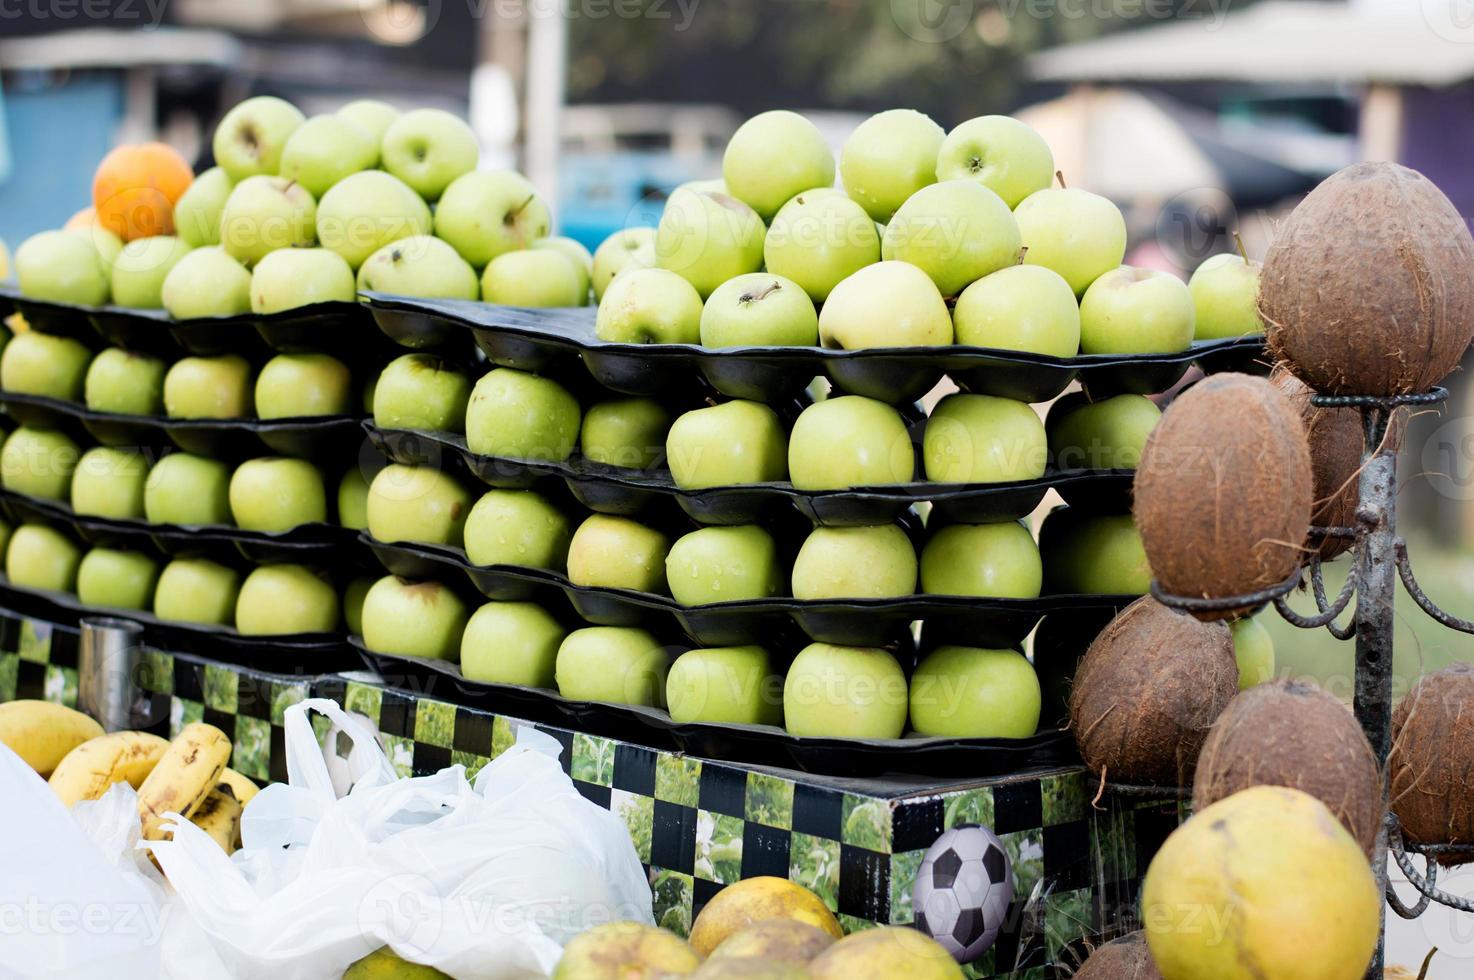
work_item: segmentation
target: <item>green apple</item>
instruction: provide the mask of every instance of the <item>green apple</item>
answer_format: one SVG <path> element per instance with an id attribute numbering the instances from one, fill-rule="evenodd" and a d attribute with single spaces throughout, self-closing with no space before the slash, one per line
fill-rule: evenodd
<path id="1" fill-rule="evenodd" d="M 527 490 L 491 489 L 475 502 L 467 518 L 464 529 L 465 550 L 469 561 L 478 566 L 511 565 L 549 569 L 560 572 L 565 568 L 573 529 L 567 516 L 540 494 Z"/>
<path id="2" fill-rule="evenodd" d="M 111 300 L 114 305 L 133 308 L 156 309 L 163 307 L 163 285 L 169 273 L 190 252 L 190 246 L 174 236 L 157 236 L 133 240 L 126 244 L 113 263 L 111 271 Z"/>
<path id="3" fill-rule="evenodd" d="M 973 346 L 1022 351 L 1059 357 L 1073 357 L 1079 353 L 1081 328 L 1078 302 L 1069 284 L 1057 273 L 1046 267 L 1023 264 L 1006 267 L 981 278 L 967 287 L 958 298 L 953 312 L 956 343 Z"/>
<path id="4" fill-rule="evenodd" d="M 317 205 L 314 198 L 304 187 L 283 178 L 261 175 L 244 178 L 233 188 L 222 211 L 220 231 L 222 248 L 241 263 L 252 266 L 274 250 L 288 248 L 307 248 L 316 244 Z"/>
<path id="5" fill-rule="evenodd" d="M 750 273 L 730 280 L 718 287 L 706 301 L 700 321 L 700 343 L 706 347 L 761 346 L 815 346 L 818 341 L 818 317 L 813 302 L 803 288 L 791 280 L 768 273 Z"/>
<path id="6" fill-rule="evenodd" d="M 161 620 L 211 625 L 229 626 L 233 624 L 240 583 L 240 575 L 233 568 L 202 558 L 176 558 L 168 563 L 158 577 L 153 604 L 154 615 Z"/>
<path id="7" fill-rule="evenodd" d="M 360 467 L 355 465 L 348 468 L 343 475 L 338 485 L 336 500 L 336 512 L 338 523 L 342 526 L 358 530 L 366 530 L 368 526 L 367 509 L 369 482 Z"/>
<path id="8" fill-rule="evenodd" d="M 280 635 L 337 631 L 340 620 L 339 600 L 336 591 L 323 575 L 301 564 L 281 563 L 260 566 L 252 571 L 240 586 L 235 609 L 235 627 L 242 635 Z"/>
<path id="9" fill-rule="evenodd" d="M 552 689 L 556 683 L 555 668 L 558 651 L 568 631 L 546 610 L 533 602 L 489 602 L 478 608 L 466 624 L 460 644 L 460 661 L 463 677 L 473 681 Z"/>
<path id="10" fill-rule="evenodd" d="M 467 447 L 478 455 L 534 460 L 561 461 L 568 458 L 578 440 L 581 416 L 577 399 L 556 381 L 510 368 L 496 368 L 479 379 L 473 389 L 466 410 L 465 428 Z"/>
<path id="11" fill-rule="evenodd" d="M 432 226 L 431 212 L 423 200 L 405 183 L 392 175 L 379 170 L 367 170 L 345 177 L 325 193 L 317 209 L 316 237 L 322 246 L 338 253 L 356 270 L 368 257 L 386 245 L 405 238 L 430 234 Z"/>
<path id="12" fill-rule="evenodd" d="M 558 690 L 563 697 L 573 700 L 652 706 L 663 704 L 669 660 L 666 650 L 647 632 L 641 629 L 618 627 L 588 627 L 571 632 L 563 640 L 556 655 L 555 678 Z"/>
<path id="13" fill-rule="evenodd" d="M 1257 308 L 1261 264 L 1238 254 L 1221 254 L 1209 258 L 1195 270 L 1188 281 L 1195 308 L 1195 339 L 1206 340 L 1264 334 L 1265 327 Z"/>
<path id="14" fill-rule="evenodd" d="M 170 418 L 193 419 L 225 419 L 248 418 L 253 415 L 253 399 L 254 377 L 250 363 L 239 355 L 228 354 L 210 357 L 197 356 L 182 358 L 170 367 L 164 378 L 163 398 L 166 413 Z"/>
<path id="15" fill-rule="evenodd" d="M 1083 391 L 1076 391 L 1061 397 L 1050 408 L 1046 424 L 1051 455 L 1060 469 L 1136 469 L 1147 438 L 1161 418 L 1161 410 L 1146 396 L 1122 393 L 1093 403 Z"/>
<path id="16" fill-rule="evenodd" d="M 1143 595 L 1149 591 L 1151 575 L 1139 533 L 1129 515 L 1109 515 L 1075 514 L 1073 508 L 1055 508 L 1040 526 L 1039 539 L 1047 591 L 1066 594 Z"/>
<path id="17" fill-rule="evenodd" d="M 561 252 L 549 249 L 505 252 L 491 260 L 483 272 L 480 283 L 480 297 L 485 302 L 511 306 L 538 308 L 574 307 L 585 305 L 588 289 L 586 274 Z"/>
<path id="18" fill-rule="evenodd" d="M 634 227 L 618 231 L 606 238 L 595 251 L 593 255 L 591 277 L 595 301 L 600 301 L 612 280 L 626 269 L 654 268 L 657 262 L 655 247 L 656 228 Z"/>
<path id="19" fill-rule="evenodd" d="M 294 105 L 276 97 L 259 96 L 244 100 L 229 111 L 219 124 L 214 134 L 212 147 L 215 160 L 234 180 L 239 181 L 254 175 L 275 175 L 279 170 L 283 150 L 291 135 L 306 119 Z"/>
<path id="20" fill-rule="evenodd" d="M 815 527 L 805 539 L 794 562 L 791 577 L 793 597 L 803 600 L 871 598 L 885 598 L 912 595 L 916 590 L 918 568 L 916 552 L 905 530 L 894 524 L 870 526 Z"/>
<path id="21" fill-rule="evenodd" d="M 959 179 L 974 180 L 993 191 L 1012 209 L 1029 195 L 1050 186 L 1055 172 L 1053 156 L 1046 142 L 1034 129 L 1014 118 L 1002 115 L 988 115 L 969 120 L 959 125 L 948 134 L 938 151 L 936 167 L 937 181 L 946 181 Z"/>
<path id="22" fill-rule="evenodd" d="M 6 439 L 0 451 L 0 487 L 25 496 L 59 501 L 67 499 L 73 474 L 79 459 L 80 452 L 76 444 L 62 432 L 23 427 L 14 430 Z"/>
<path id="23" fill-rule="evenodd" d="M 730 647 L 694 649 L 680 655 L 671 666 L 666 679 L 666 701 L 671 718 L 678 723 L 782 725 L 782 678 L 775 672 L 768 652 L 759 646 Z"/>
<path id="24" fill-rule="evenodd" d="M 950 180 L 924 187 L 905 202 L 886 226 L 881 252 L 883 259 L 908 262 L 926 272 L 944 296 L 955 296 L 975 280 L 1017 262 L 1021 241 L 1019 229 L 1007 204 L 994 192 L 973 180 Z"/>
<path id="25" fill-rule="evenodd" d="M 88 239 L 96 250 L 105 274 L 110 277 L 111 268 L 124 246 L 122 239 L 110 230 L 97 223 L 94 216 L 90 222 L 78 228 L 62 229 L 69 233 L 79 235 Z"/>
<path id="26" fill-rule="evenodd" d="M 194 248 L 219 245 L 221 217 L 234 182 L 223 167 L 215 166 L 198 175 L 175 204 L 173 215 L 176 236 Z"/>
<path id="27" fill-rule="evenodd" d="M 531 248 L 535 250 L 551 250 L 563 255 L 572 263 L 580 277 L 581 285 L 578 306 L 587 304 L 591 284 L 593 257 L 581 242 L 565 236 L 540 237 L 532 243 Z"/>
<path id="28" fill-rule="evenodd" d="M 885 224 L 911 195 L 935 181 L 938 158 L 946 133 L 926 114 L 908 109 L 893 109 L 872 116 L 857 127 L 844 145 L 839 161 L 839 174 L 847 194 L 862 206 L 875 222 Z"/>
<path id="29" fill-rule="evenodd" d="M 344 415 L 354 413 L 356 399 L 350 369 L 340 361 L 328 354 L 278 354 L 268 361 L 258 374 L 254 390 L 254 401 L 258 417 L 264 420 L 273 419 Z"/>
<path id="30" fill-rule="evenodd" d="M 836 192 L 805 193 L 797 195 L 782 207 L 773 219 L 764 242 L 765 269 L 770 273 L 790 279 L 800 285 L 816 303 L 822 303 L 838 283 L 863 268 L 879 261 L 881 256 L 880 236 L 873 221 L 859 204 Z"/>
<path id="31" fill-rule="evenodd" d="M 207 246 L 196 249 L 181 257 L 164 279 L 161 291 L 162 306 L 173 318 L 181 320 L 205 317 L 227 317 L 251 312 L 253 274 L 218 246 Z"/>
<path id="32" fill-rule="evenodd" d="M 790 734 L 802 737 L 897 739 L 904 733 L 908 708 L 907 679 L 895 658 L 884 649 L 811 643 L 796 656 L 785 677 L 783 693 L 784 724 Z"/>
<path id="33" fill-rule="evenodd" d="M 663 533 L 626 517 L 592 514 L 577 528 L 570 542 L 567 558 L 568 579 L 576 585 L 628 589 L 652 593 L 664 593 L 667 589 L 665 561 L 671 544 Z"/>
<path id="34" fill-rule="evenodd" d="M 149 610 L 151 606 L 160 570 L 157 562 L 144 553 L 106 548 L 94 548 L 83 557 L 77 570 L 76 592 L 81 602 L 89 606 L 134 610 Z"/>
<path id="35" fill-rule="evenodd" d="M 417 581 L 387 576 L 374 583 L 364 598 L 361 627 L 364 644 L 370 649 L 382 653 L 455 661 L 468 617 L 466 606 L 450 587 L 434 581 Z"/>
<path id="36" fill-rule="evenodd" d="M 720 404 L 683 413 L 672 425 L 666 440 L 666 458 L 674 483 L 683 490 L 725 486 L 783 482 L 788 476 L 788 437 L 780 420 L 771 407 L 754 401 L 733 400 Z"/>
<path id="37" fill-rule="evenodd" d="M 281 532 L 305 524 L 327 522 L 327 502 L 321 474 L 313 464 L 305 460 L 279 457 L 265 457 L 246 461 L 237 467 L 230 480 L 228 494 L 231 511 L 236 525 L 244 529 L 267 532 Z"/>
<path id="38" fill-rule="evenodd" d="M 649 398 L 627 397 L 598 402 L 587 409 L 583 416 L 579 438 L 580 452 L 585 459 L 605 465 L 635 469 L 648 469 L 664 454 L 664 444 L 672 421 L 670 414 L 663 405 Z"/>
<path id="39" fill-rule="evenodd" d="M 943 296 L 929 276 L 918 267 L 902 261 L 884 261 L 861 269 L 835 286 L 820 312 L 818 326 L 820 341 L 825 347 L 852 350 L 868 348 L 946 345 L 953 342 L 952 320 Z"/>
<path id="40" fill-rule="evenodd" d="M 0 388 L 11 393 L 43 396 L 69 401 L 78 401 L 83 397 L 85 378 L 93 354 L 84 344 L 71 338 L 49 335 L 32 330 L 23 332 L 11 339 L 0 353 Z"/>
<path id="41" fill-rule="evenodd" d="M 382 168 L 403 181 L 427 201 L 435 202 L 455 179 L 475 170 L 479 157 L 479 145 L 475 134 L 466 122 L 445 110 L 421 108 L 397 116 L 384 133 L 381 143 Z"/>
<path id="42" fill-rule="evenodd" d="M 791 111 L 779 110 L 761 113 L 745 122 L 730 139 L 723 157 L 723 179 L 731 195 L 748 204 L 766 221 L 770 220 L 787 201 L 807 189 L 833 186 L 835 175 L 834 155 L 819 129 L 805 117 Z"/>
<path id="43" fill-rule="evenodd" d="M 1238 690 L 1242 691 L 1273 679 L 1275 673 L 1276 655 L 1272 637 L 1262 624 L 1259 615 L 1239 619 L 1230 624 L 1239 674 Z"/>
<path id="44" fill-rule="evenodd" d="M 424 235 L 399 239 L 379 249 L 364 261 L 358 272 L 357 285 L 360 291 L 381 292 L 404 296 L 474 300 L 480 298 L 480 287 L 474 269 L 447 243 L 432 236 Z"/>
<path id="45" fill-rule="evenodd" d="M 1078 296 L 1096 279 L 1121 265 L 1127 245 L 1127 229 L 1120 210 L 1106 198 L 1075 188 L 1045 188 L 1032 194 L 1017 205 L 1014 215 L 1026 253 L 1024 262 L 1052 269 L 1065 279 Z"/>
<path id="46" fill-rule="evenodd" d="M 467 405 L 472 391 L 470 379 L 449 362 L 430 354 L 417 353 L 402 355 L 389 363 L 380 374 L 374 388 L 372 405 L 375 424 L 381 427 L 459 433 L 464 431 Z"/>
<path id="47" fill-rule="evenodd" d="M 451 244 L 467 262 L 478 268 L 484 267 L 499 255 L 528 248 L 549 234 L 552 222 L 548 207 L 526 178 L 514 171 L 476 171 L 459 177 L 447 187 L 436 208 L 434 228 L 437 236 Z"/>
<path id="48" fill-rule="evenodd" d="M 1186 349 L 1192 343 L 1195 323 L 1193 298 L 1186 284 L 1175 276 L 1159 270 L 1123 266 L 1097 278 L 1086 291 L 1080 302 L 1081 334 L 1081 352 L 1087 354 L 1175 353 Z"/>
<path id="49" fill-rule="evenodd" d="M 923 438 L 923 457 L 926 479 L 943 483 L 1001 483 L 1035 479 L 1043 476 L 1047 467 L 1048 451 L 1044 423 L 1030 405 L 1010 399 L 978 394 L 954 393 L 943 398 L 933 410 L 927 422 Z"/>
<path id="50" fill-rule="evenodd" d="M 629 268 L 612 280 L 604 292 L 596 314 L 595 333 L 598 338 L 611 342 L 631 344 L 700 344 L 703 307 L 702 297 L 686 279 L 669 270 L 654 268 Z"/>
<path id="51" fill-rule="evenodd" d="M 358 125 L 370 133 L 375 147 L 376 154 L 384 134 L 392 123 L 399 115 L 398 109 L 382 101 L 370 99 L 359 99 L 345 104 L 337 110 L 337 115 Z"/>
<path id="52" fill-rule="evenodd" d="M 799 490 L 835 490 L 874 485 L 892 485 L 910 482 L 913 478 L 915 455 L 906 423 L 894 408 L 882 402 L 861 396 L 846 395 L 814 403 L 801 411 L 789 437 L 788 465 L 790 481 Z"/>
<path id="53" fill-rule="evenodd" d="M 371 133 L 356 123 L 339 115 L 320 115 L 309 118 L 292 133 L 282 151 L 279 174 L 284 178 L 298 182 L 317 198 L 344 177 L 374 167 L 379 157 L 378 142 Z"/>
<path id="54" fill-rule="evenodd" d="M 140 520 L 145 518 L 144 492 L 149 470 L 148 459 L 139 452 L 119 448 L 93 447 L 81 456 L 71 479 L 70 500 L 72 510 L 77 514 L 124 520 Z"/>
<path id="55" fill-rule="evenodd" d="M 6 575 L 11 585 L 48 591 L 71 592 L 75 589 L 81 552 L 68 536 L 46 525 L 27 523 L 17 528 L 10 537 L 6 550 Z"/>
<path id="56" fill-rule="evenodd" d="M 784 576 L 777 559 L 776 545 L 771 535 L 759 525 L 721 527 L 704 527 L 683 535 L 671 547 L 666 559 L 666 576 L 672 596 L 683 606 L 697 606 L 711 603 L 769 598 L 782 594 Z"/>
<path id="57" fill-rule="evenodd" d="M 919 735 L 958 738 L 1024 738 L 1034 735 L 1038 728 L 1042 704 L 1042 691 L 1032 664 L 1018 651 L 947 645 L 938 647 L 922 659 L 911 676 L 909 701 L 911 725 Z"/>
<path id="58" fill-rule="evenodd" d="M 1006 598 L 1037 598 L 1042 589 L 1042 565 L 1038 547 L 1027 527 L 1015 520 L 992 524 L 954 524 L 941 527 L 932 533 L 922 550 L 920 561 L 921 591 L 926 593 Z"/>
<path id="59" fill-rule="evenodd" d="M 344 622 L 350 636 L 362 636 L 362 613 L 366 595 L 377 579 L 366 577 L 358 577 L 349 582 L 344 591 L 341 602 Z"/>
<path id="60" fill-rule="evenodd" d="M 88 368 L 84 384 L 84 396 L 87 407 L 94 411 L 139 416 L 163 414 L 163 384 L 167 369 L 166 363 L 159 358 L 118 348 L 109 348 L 95 355 Z"/>
<path id="61" fill-rule="evenodd" d="M 174 452 L 155 463 L 148 473 L 144 491 L 144 509 L 146 518 L 150 523 L 188 526 L 227 525 L 231 523 L 229 492 L 231 468 L 224 462 L 182 452 Z"/>
<path id="62" fill-rule="evenodd" d="M 110 287 L 110 269 L 86 234 L 61 231 L 45 231 L 27 238 L 16 251 L 14 261 L 17 284 L 22 294 L 32 299 L 92 306 L 105 304 L 108 300 Z"/>
<path id="63" fill-rule="evenodd" d="M 366 507 L 368 531 L 375 539 L 387 543 L 402 541 L 438 545 L 461 546 L 463 538 L 463 527 L 472 505 L 471 495 L 453 477 L 431 466 L 415 466 L 391 464 L 379 471 L 370 484 Z"/>
<path id="64" fill-rule="evenodd" d="M 249 294 L 250 310 L 258 314 L 269 314 L 325 302 L 353 302 L 357 294 L 354 273 L 344 258 L 328 248 L 284 248 L 269 253 L 257 263 L 251 275 Z"/>
<path id="65" fill-rule="evenodd" d="M 762 269 L 765 231 L 763 221 L 753 209 L 734 197 L 717 193 L 678 190 L 668 199 L 657 230 L 655 248 L 657 264 L 660 268 L 677 273 L 691 283 L 704 299 L 726 280 Z"/>

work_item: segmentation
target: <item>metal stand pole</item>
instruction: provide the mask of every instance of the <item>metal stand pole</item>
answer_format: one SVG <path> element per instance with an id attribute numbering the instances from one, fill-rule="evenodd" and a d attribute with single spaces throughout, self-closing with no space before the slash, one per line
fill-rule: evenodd
<path id="1" fill-rule="evenodd" d="M 78 671 L 78 707 L 95 718 L 109 732 L 137 728 L 138 691 L 136 680 L 141 644 L 142 626 L 134 621 L 105 617 L 82 619 Z"/>

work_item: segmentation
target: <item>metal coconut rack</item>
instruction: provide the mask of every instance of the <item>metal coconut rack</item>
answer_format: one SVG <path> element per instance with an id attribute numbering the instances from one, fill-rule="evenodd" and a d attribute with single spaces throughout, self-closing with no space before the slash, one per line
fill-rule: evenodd
<path id="1" fill-rule="evenodd" d="M 1447 390 L 1438 386 L 1426 392 L 1388 397 L 1314 394 L 1311 403 L 1321 408 L 1357 408 L 1362 414 L 1364 443 L 1355 527 L 1315 527 L 1312 536 L 1354 539 L 1354 568 L 1337 597 L 1328 599 L 1318 553 L 1286 581 L 1260 592 L 1225 598 L 1188 597 L 1165 594 L 1153 580 L 1151 595 L 1162 604 L 1187 612 L 1225 612 L 1273 604 L 1281 617 L 1303 629 L 1325 628 L 1339 640 L 1355 639 L 1356 655 L 1354 710 L 1384 772 L 1391 745 L 1393 704 L 1394 600 L 1398 579 L 1423 612 L 1452 630 L 1474 634 L 1474 622 L 1453 616 L 1437 606 L 1418 585 L 1409 560 L 1407 545 L 1396 528 L 1397 450 L 1387 448 L 1386 437 L 1393 414 L 1399 407 L 1437 405 L 1448 397 Z M 1437 886 L 1438 855 L 1474 855 L 1474 844 L 1419 844 L 1406 840 L 1390 806 L 1374 852 L 1383 859 L 1371 862 L 1377 882 L 1393 912 L 1406 919 L 1418 918 L 1433 901 L 1463 912 L 1474 913 L 1474 901 L 1447 893 Z M 1387 880 L 1385 855 L 1389 852 L 1421 897 L 1411 908 L 1401 901 Z M 1307 574 L 1318 612 L 1308 616 L 1291 609 L 1287 597 Z M 1384 968 L 1384 936 L 1380 938 L 1367 978 L 1381 980 Z M 1426 858 L 1426 869 L 1420 873 L 1408 855 L 1419 854 Z M 1352 619 L 1342 626 L 1337 621 L 1356 599 Z M 1388 782 L 1383 778 L 1384 805 L 1387 801 Z"/>

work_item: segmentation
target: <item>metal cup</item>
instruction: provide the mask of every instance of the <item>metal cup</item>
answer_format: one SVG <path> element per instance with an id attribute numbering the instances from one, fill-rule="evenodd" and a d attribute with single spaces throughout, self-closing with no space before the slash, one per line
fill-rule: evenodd
<path id="1" fill-rule="evenodd" d="M 130 620 L 106 617 L 92 617 L 80 621 L 81 632 L 78 673 L 78 708 L 93 717 L 108 731 L 137 728 L 138 721 L 136 708 L 138 699 L 137 672 L 142 649 L 143 626 Z"/>

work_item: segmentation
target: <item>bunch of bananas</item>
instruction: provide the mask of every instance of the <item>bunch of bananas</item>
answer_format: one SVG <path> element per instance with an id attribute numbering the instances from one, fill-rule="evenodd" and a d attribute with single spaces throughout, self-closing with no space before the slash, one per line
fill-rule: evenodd
<path id="1" fill-rule="evenodd" d="M 137 790 L 140 820 L 144 839 L 165 839 L 169 833 L 162 829 L 165 813 L 178 812 L 206 831 L 229 854 L 240 847 L 240 814 L 259 788 L 250 779 L 227 767 L 232 749 L 231 740 L 219 729 L 203 722 L 186 725 L 172 742 L 147 732 L 123 731 L 108 734 L 89 716 L 49 701 L 23 700 L 0 704 L 0 740 L 45 778 L 65 805 L 101 798 L 112 784 L 125 781 Z"/>

